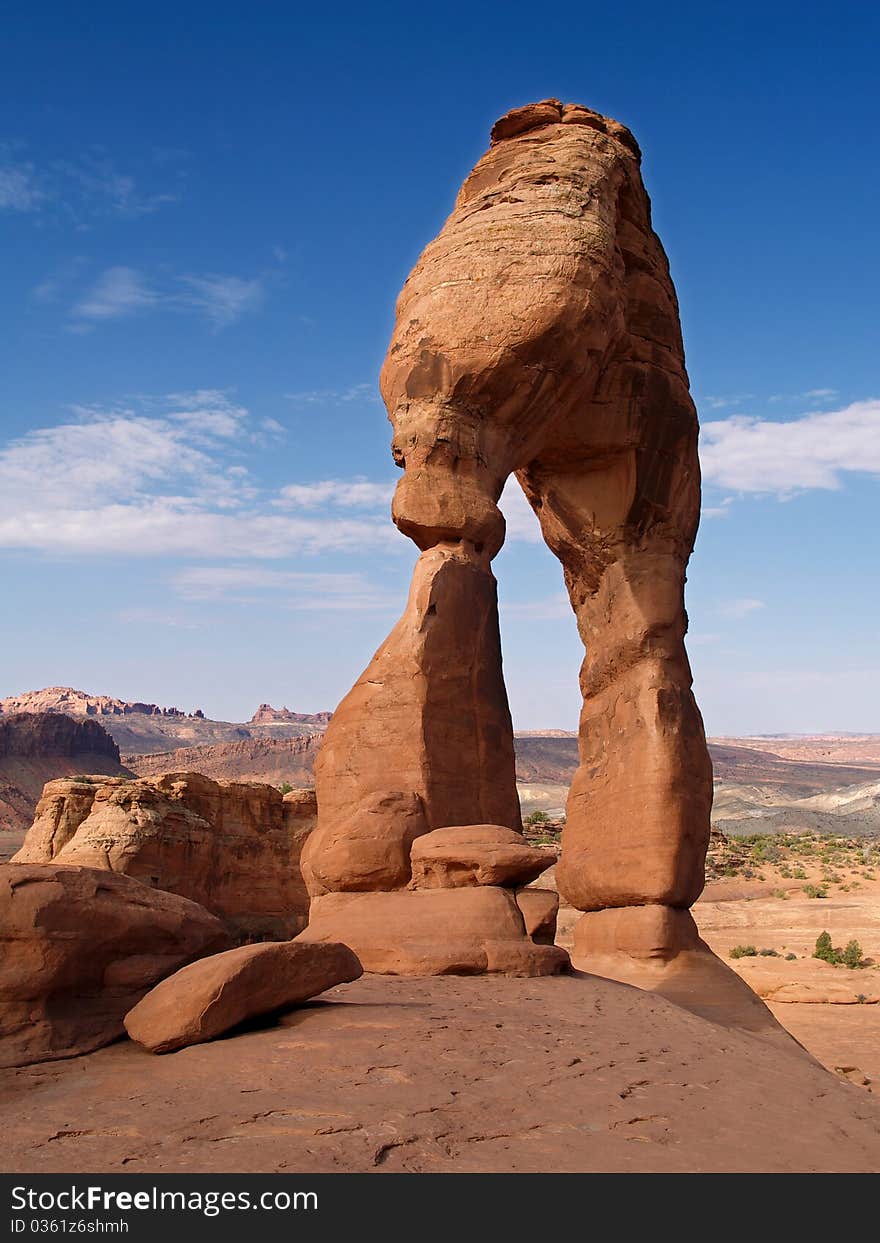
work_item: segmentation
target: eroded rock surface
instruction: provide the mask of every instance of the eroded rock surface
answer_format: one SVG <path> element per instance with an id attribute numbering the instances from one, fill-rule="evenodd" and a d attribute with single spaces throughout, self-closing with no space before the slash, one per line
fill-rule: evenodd
<path id="1" fill-rule="evenodd" d="M 494 582 L 489 565 L 504 540 L 504 521 L 497 504 L 506 479 L 515 473 L 539 519 L 544 539 L 560 561 L 586 654 L 581 673 L 580 764 L 571 789 L 557 879 L 562 895 L 583 912 L 650 905 L 686 909 L 701 891 L 712 794 L 711 768 L 685 650 L 684 579 L 698 523 L 700 495 L 696 412 L 689 393 L 675 293 L 640 174 L 638 145 L 626 127 L 583 106 L 548 99 L 514 110 L 495 124 L 491 147 L 469 175 L 439 236 L 427 246 L 398 298 L 396 324 L 381 375 L 381 389 L 393 429 L 392 455 L 404 472 L 394 495 L 392 519 L 422 549 L 406 613 L 331 720 L 315 772 L 321 823 L 309 851 L 309 866 L 320 875 L 322 851 L 351 852 L 351 873 L 363 876 L 361 830 L 354 810 L 365 799 L 421 797 L 427 830 L 482 821 L 517 828 L 511 733 L 501 669 Z M 405 931 L 391 922 L 389 942 Z M 340 875 L 327 889 L 349 888 Z M 401 864 L 393 884 L 408 882 Z"/>
<path id="2" fill-rule="evenodd" d="M 210 1040 L 248 1019 L 288 1009 L 337 985 L 353 981 L 362 975 L 362 967 L 356 956 L 346 945 L 277 942 L 239 947 L 198 961 L 172 974 L 150 991 L 125 1017 L 125 1028 L 131 1038 L 154 1053 L 164 1053 Z"/>
<path id="3" fill-rule="evenodd" d="M 0 1066 L 15 1066 L 87 1053 L 123 1035 L 123 1016 L 158 982 L 192 960 L 228 948 L 229 938 L 221 921 L 198 905 L 174 894 L 152 890 L 130 878 L 104 870 L 56 865 L 7 864 L 0 867 Z"/>
<path id="4" fill-rule="evenodd" d="M 185 896 L 223 918 L 237 932 L 246 936 L 290 936 L 303 927 L 307 919 L 308 899 L 299 864 L 300 853 L 317 819 L 314 792 L 296 790 L 284 796 L 274 787 L 257 783 L 218 782 L 194 773 L 175 773 L 154 779 L 128 780 L 55 781 L 46 785 L 34 823 L 14 861 L 33 863 L 54 862 L 99 868 L 126 874 L 156 888 Z"/>
<path id="5" fill-rule="evenodd" d="M 417 839 L 411 849 L 412 878 L 411 887 L 415 889 L 452 888 L 475 885 L 525 886 L 555 863 L 555 857 L 530 846 L 520 833 L 494 825 L 473 825 L 438 829 Z"/>

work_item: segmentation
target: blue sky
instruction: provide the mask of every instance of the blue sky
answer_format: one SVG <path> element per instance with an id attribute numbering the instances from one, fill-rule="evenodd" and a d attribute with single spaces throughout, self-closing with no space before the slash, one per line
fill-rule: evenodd
<path id="1" fill-rule="evenodd" d="M 689 575 L 690 650 L 698 695 L 710 732 L 880 731 L 876 521 L 880 470 L 880 379 L 877 374 L 877 8 L 864 4 L 627 4 L 617 12 L 520 4 L 346 5 L 156 3 L 139 10 L 93 1 L 86 6 L 7 3 L 0 60 L 0 224 L 4 236 L 0 315 L 0 696 L 57 683 L 243 719 L 263 700 L 311 711 L 336 705 L 401 610 L 414 551 L 387 519 L 395 473 L 376 383 L 399 288 L 423 246 L 439 229 L 465 174 L 486 147 L 491 123 L 511 106 L 550 95 L 587 104 L 628 123 L 645 149 L 644 174 L 680 297 L 689 370 L 703 425 L 705 513 Z M 509 541 L 498 558 L 506 673 L 517 727 L 576 727 L 580 648 L 557 568 L 521 499 L 509 496 Z"/>

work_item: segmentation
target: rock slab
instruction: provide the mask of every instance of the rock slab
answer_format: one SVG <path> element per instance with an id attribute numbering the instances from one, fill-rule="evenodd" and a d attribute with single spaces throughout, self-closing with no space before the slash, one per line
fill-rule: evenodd
<path id="1" fill-rule="evenodd" d="M 448 889 L 474 885 L 525 886 L 555 863 L 555 856 L 531 847 L 521 834 L 501 826 L 487 824 L 441 828 L 417 838 L 412 845 L 411 856 L 412 878 L 410 884 L 413 889 Z"/>
<path id="2" fill-rule="evenodd" d="M 290 1008 L 337 985 L 358 979 L 363 970 L 358 958 L 347 946 L 336 943 L 306 944 L 295 942 L 278 942 L 244 946 L 205 958 L 178 971 L 155 987 L 125 1016 L 125 1028 L 132 1039 L 154 1053 L 164 1053 L 211 1040 L 246 1020 Z"/>
<path id="3" fill-rule="evenodd" d="M 87 1053 L 124 1035 L 123 1016 L 159 981 L 195 959 L 227 948 L 230 940 L 221 921 L 200 906 L 174 894 L 154 890 L 128 877 L 97 869 L 56 865 L 7 864 L 0 867 L 0 1066 L 17 1066 Z"/>

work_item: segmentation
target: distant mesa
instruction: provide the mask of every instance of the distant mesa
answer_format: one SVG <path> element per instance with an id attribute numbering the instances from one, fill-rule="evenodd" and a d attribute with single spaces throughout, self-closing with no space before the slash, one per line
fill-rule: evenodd
<path id="1" fill-rule="evenodd" d="M 258 725 L 288 722 L 303 724 L 309 724 L 326 726 L 333 714 L 327 710 L 313 714 L 301 713 L 290 710 L 286 706 L 279 709 L 273 708 L 270 704 L 262 703 L 247 724 L 252 725 Z"/>
<path id="2" fill-rule="evenodd" d="M 106 776 L 131 776 L 129 770 L 122 765 L 118 745 L 97 720 L 76 720 L 69 716 L 48 712 L 23 712 L 3 715 L 0 719 L 0 860 L 16 849 L 24 832 L 31 823 L 44 783 L 55 779 L 82 774 Z"/>
<path id="3" fill-rule="evenodd" d="M 213 720 L 200 708 L 190 713 L 176 707 L 164 707 L 143 701 L 129 701 L 105 695 L 96 695 L 69 687 L 49 687 L 0 700 L 0 721 L 7 715 L 24 712 L 62 714 L 78 719 L 92 717 L 98 719 L 125 754 L 150 754 L 184 748 L 242 741 L 253 738 L 287 739 L 324 733 L 331 715 L 328 711 L 311 714 L 294 712 L 286 708 L 277 710 L 263 703 L 248 723 Z"/>
<path id="4" fill-rule="evenodd" d="M 71 687 L 51 687 L 0 700 L 0 714 L 29 712 L 60 713 L 70 716 L 122 716 L 135 714 L 151 716 L 205 719 L 201 708 L 190 714 L 176 707 L 161 707 L 155 704 L 137 701 L 125 701 L 105 695 L 91 695 Z"/>

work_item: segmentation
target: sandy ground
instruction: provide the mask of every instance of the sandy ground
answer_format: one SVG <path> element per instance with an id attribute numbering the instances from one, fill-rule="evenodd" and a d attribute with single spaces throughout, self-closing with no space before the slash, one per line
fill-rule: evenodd
<path id="1" fill-rule="evenodd" d="M 280 1024 L 157 1058 L 126 1041 L 85 1057 L 0 1073 L 0 1109 L 5 1169 L 11 1172 L 382 1171 L 875 1171 L 880 1169 L 880 1102 L 863 1090 L 829 1074 L 793 1044 L 788 1049 L 709 1023 L 655 996 L 596 977 L 576 975 L 531 981 L 493 977 L 411 980 L 368 976 L 286 1016 Z"/>

